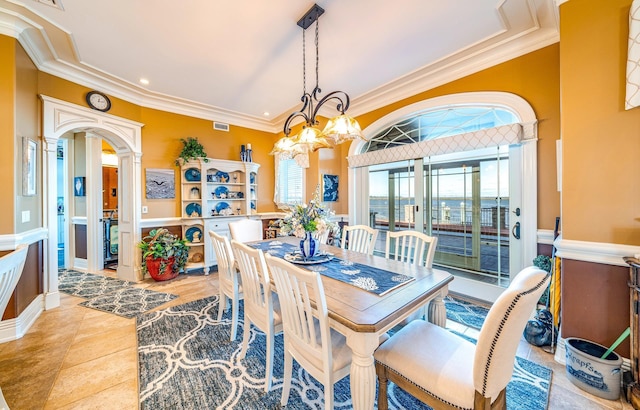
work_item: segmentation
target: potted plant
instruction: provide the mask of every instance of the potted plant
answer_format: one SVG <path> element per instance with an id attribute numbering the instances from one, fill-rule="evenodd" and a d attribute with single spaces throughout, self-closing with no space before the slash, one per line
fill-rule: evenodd
<path id="1" fill-rule="evenodd" d="M 148 273 L 153 278 L 158 281 L 173 279 L 183 270 L 187 262 L 189 250 L 185 240 L 173 234 L 165 228 L 160 228 L 152 230 L 138 243 L 138 247 L 142 250 L 142 254 L 144 262 L 142 266 L 143 273 Z"/>
<path id="2" fill-rule="evenodd" d="M 199 143 L 198 139 L 194 137 L 189 137 L 186 139 L 180 139 L 183 144 L 183 148 L 175 162 L 176 166 L 179 166 L 191 160 L 199 158 L 203 158 L 205 162 L 208 162 L 207 155 L 204 151 L 203 145 Z"/>

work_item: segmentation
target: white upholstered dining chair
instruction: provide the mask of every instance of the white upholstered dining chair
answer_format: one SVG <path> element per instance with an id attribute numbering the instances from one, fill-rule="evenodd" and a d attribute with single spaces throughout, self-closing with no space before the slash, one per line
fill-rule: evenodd
<path id="1" fill-rule="evenodd" d="M 262 222 L 258 220 L 248 219 L 242 219 L 238 221 L 229 222 L 229 226 L 231 238 L 239 242 L 247 243 L 248 242 L 258 241 L 263 239 L 262 226 Z"/>
<path id="2" fill-rule="evenodd" d="M 491 307 L 479 335 L 476 345 L 440 327 L 421 320 L 412 321 L 378 348 L 374 355 L 379 383 L 378 409 L 387 410 L 387 380 L 391 381 L 423 402 L 436 409 L 506 409 L 506 387 L 512 376 L 516 351 L 525 326 L 549 280 L 549 273 L 534 267 L 528 267 L 519 273 Z"/>
<path id="3" fill-rule="evenodd" d="M 404 230 L 406 231 L 387 231 L 385 257 L 399 261 L 421 266 L 428 268 L 432 267 L 436 247 L 438 238 L 427 235 L 421 232 Z"/>
<path id="4" fill-rule="evenodd" d="M 232 317 L 232 323 L 230 339 L 232 341 L 236 339 L 239 310 L 239 302 L 243 297 L 242 288 L 240 278 L 236 269 L 235 259 L 228 238 L 213 231 L 209 231 L 210 236 L 216 256 L 219 276 L 219 307 L 217 321 L 221 320 L 223 311 L 227 309 L 227 298 L 231 299 Z"/>
<path id="5" fill-rule="evenodd" d="M 347 225 L 343 227 L 341 244 L 341 248 L 372 255 L 374 250 L 375 245 L 378 234 L 378 230 L 372 228 L 365 225 Z"/>
<path id="6" fill-rule="evenodd" d="M 266 260 L 275 282 L 281 305 L 283 318 L 285 355 L 284 362 L 284 382 L 281 401 L 282 407 L 287 404 L 292 380 L 293 358 L 310 374 L 324 385 L 325 409 L 333 410 L 334 384 L 349 374 L 352 355 L 351 349 L 346 345 L 346 337 L 330 328 L 324 290 L 319 273 L 299 268 L 284 260 L 267 255 Z"/>
<path id="7" fill-rule="evenodd" d="M 250 334 L 251 323 L 266 334 L 266 353 L 265 388 L 267 392 L 271 389 L 274 357 L 274 337 L 283 331 L 282 318 L 278 296 L 272 292 L 269 273 L 262 250 L 252 248 L 234 239 L 231 243 L 238 265 L 242 279 L 244 295 L 244 333 L 242 349 L 237 359 L 243 359 L 247 353 Z"/>

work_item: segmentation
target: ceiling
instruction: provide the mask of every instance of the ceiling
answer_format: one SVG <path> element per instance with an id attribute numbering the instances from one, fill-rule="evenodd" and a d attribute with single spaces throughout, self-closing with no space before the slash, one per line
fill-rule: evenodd
<path id="1" fill-rule="evenodd" d="M 302 92 L 302 30 L 296 23 L 313 4 L 313 0 L 226 1 L 198 0 L 171 1 L 163 0 L 120 0 L 98 1 L 76 0 L 0 0 L 0 33 L 18 38 L 40 70 L 143 106 L 273 132 L 280 131 L 287 115 L 300 107 Z M 316 0 L 325 11 L 319 20 L 319 83 L 324 95 L 335 90 L 343 90 L 351 96 L 350 113 L 355 116 L 559 41 L 557 7 L 554 0 L 399 0 L 392 3 L 387 0 Z M 307 64 L 307 92 L 315 85 L 314 25 L 306 32 Z M 148 79 L 149 85 L 139 84 L 142 77 Z"/>

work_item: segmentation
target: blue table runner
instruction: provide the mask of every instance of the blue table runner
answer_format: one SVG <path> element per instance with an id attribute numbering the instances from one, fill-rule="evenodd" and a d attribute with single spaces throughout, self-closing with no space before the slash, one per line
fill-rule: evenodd
<path id="1" fill-rule="evenodd" d="M 316 264 L 299 264 L 298 266 L 310 270 L 318 272 L 323 275 L 352 285 L 380 296 L 414 279 L 413 277 L 337 258 L 333 256 L 329 261 Z M 259 242 L 248 244 L 253 247 L 273 256 L 285 259 L 285 254 L 290 254 L 295 252 L 299 252 L 299 247 L 288 243 L 284 243 L 277 241 Z"/>

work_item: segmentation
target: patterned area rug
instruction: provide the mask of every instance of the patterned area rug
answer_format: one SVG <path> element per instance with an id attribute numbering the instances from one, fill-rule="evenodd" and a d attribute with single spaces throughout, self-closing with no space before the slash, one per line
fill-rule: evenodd
<path id="1" fill-rule="evenodd" d="M 489 309 L 485 307 L 473 304 L 467 301 L 449 296 L 445 296 L 444 301 L 446 306 L 447 318 L 451 320 L 479 330 L 482 326 Z"/>
<path id="2" fill-rule="evenodd" d="M 59 269 L 59 291 L 88 299 L 78 305 L 103 311 L 125 317 L 130 318 L 150 310 L 176 298 L 176 295 L 148 290 L 141 288 L 133 287 L 134 282 L 125 281 L 105 276 L 71 270 Z"/>
<path id="3" fill-rule="evenodd" d="M 236 361 L 241 348 L 243 330 L 242 311 L 240 315 L 238 336 L 235 342 L 229 341 L 231 321 L 230 311 L 225 312 L 221 322 L 217 322 L 218 296 L 212 297 L 138 316 L 137 327 L 139 366 L 140 409 L 216 409 L 281 409 L 279 404 L 283 379 L 283 339 L 281 335 L 275 337 L 274 376 L 272 391 L 264 393 L 265 348 L 265 335 L 251 327 L 250 347 L 244 360 Z M 545 410 L 551 373 L 547 369 L 520 357 L 515 367 L 514 377 L 507 388 L 508 410 Z M 324 409 L 323 387 L 294 361 L 292 388 L 287 409 Z M 388 392 L 390 409 L 430 409 L 391 383 Z M 348 377 L 335 384 L 334 395 L 336 409 L 352 409 Z"/>
<path id="4" fill-rule="evenodd" d="M 88 299 L 106 294 L 121 289 L 129 287 L 135 283 L 100 275 L 64 269 L 59 269 L 59 290 L 70 295 L 77 296 Z"/>

